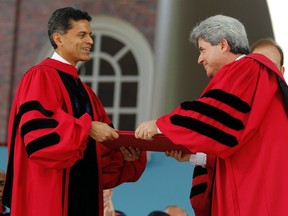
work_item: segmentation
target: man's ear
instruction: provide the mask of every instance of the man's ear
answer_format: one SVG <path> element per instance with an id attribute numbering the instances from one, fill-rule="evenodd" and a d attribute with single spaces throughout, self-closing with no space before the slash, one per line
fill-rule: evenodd
<path id="1" fill-rule="evenodd" d="M 280 70 L 282 73 L 283 75 L 285 71 L 285 67 L 283 66 L 281 66 Z"/>
<path id="2" fill-rule="evenodd" d="M 58 47 L 62 46 L 62 35 L 57 32 L 56 31 L 53 35 L 53 39 L 57 46 Z"/>
<path id="3" fill-rule="evenodd" d="M 223 38 L 223 39 L 220 40 L 219 44 L 221 48 L 221 50 L 226 51 L 228 50 L 229 52 L 230 48 L 230 45 L 229 45 L 227 40 Z"/>

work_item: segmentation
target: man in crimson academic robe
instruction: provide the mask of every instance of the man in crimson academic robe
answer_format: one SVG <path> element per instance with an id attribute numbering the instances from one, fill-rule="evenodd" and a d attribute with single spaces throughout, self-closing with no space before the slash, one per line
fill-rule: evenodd
<path id="1" fill-rule="evenodd" d="M 10 116 L 8 132 L 8 147 L 9 157 L 6 180 L 3 198 L 3 204 L 11 208 L 11 216 L 103 216 L 103 189 L 112 188 L 124 182 L 132 182 L 138 180 L 145 168 L 146 162 L 146 152 L 131 148 L 124 148 L 113 150 L 107 148 L 99 142 L 119 138 L 100 101 L 91 88 L 84 84 L 80 79 L 75 66 L 80 61 L 88 61 L 93 42 L 91 35 L 90 25 L 91 17 L 85 12 L 69 7 L 58 9 L 53 13 L 48 23 L 48 34 L 55 51 L 51 58 L 47 58 L 34 67 L 30 68 L 21 81 L 15 96 Z"/>
<path id="2" fill-rule="evenodd" d="M 247 36 L 243 24 L 236 19 L 221 14 L 207 18 L 194 27 L 191 33 L 191 41 L 195 43 L 200 52 L 198 62 L 203 65 L 208 77 L 212 78 L 198 100 L 185 102 L 170 113 L 151 121 L 144 122 L 139 125 L 135 132 L 135 137 L 150 140 L 156 133 L 163 133 L 177 145 L 183 145 L 189 149 L 191 153 L 202 152 L 215 157 L 215 162 L 212 186 L 211 210 L 210 215 L 233 216 L 262 215 L 287 215 L 288 207 L 285 201 L 288 197 L 288 175 L 284 170 L 288 169 L 288 164 L 285 160 L 288 149 L 287 141 L 288 137 L 287 98 L 287 87 L 282 74 L 272 62 L 262 55 L 258 54 L 249 54 L 249 48 Z"/>
<path id="3" fill-rule="evenodd" d="M 199 152 L 195 154 L 185 154 L 180 151 L 171 151 L 166 153 L 167 156 L 175 158 L 177 161 L 182 162 L 188 161 L 192 164 L 195 165 L 194 170 L 192 182 L 192 186 L 190 196 L 190 201 L 193 209 L 196 216 L 210 216 L 210 209 L 212 190 L 212 186 L 214 175 L 215 160 L 215 156 L 211 155 L 206 155 L 205 153 Z M 257 53 L 262 54 L 272 61 L 277 67 L 282 74 L 284 74 L 285 69 L 283 65 L 284 61 L 284 56 L 282 48 L 271 38 L 265 38 L 258 40 L 253 44 L 251 45 L 250 50 L 251 53 Z"/>

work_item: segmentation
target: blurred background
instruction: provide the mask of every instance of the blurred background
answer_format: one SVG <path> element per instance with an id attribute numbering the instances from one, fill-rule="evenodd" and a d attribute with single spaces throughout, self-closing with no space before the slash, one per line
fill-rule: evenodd
<path id="1" fill-rule="evenodd" d="M 77 65 L 80 76 L 99 96 L 116 128 L 123 130 L 134 130 L 140 122 L 158 117 L 170 111 L 183 101 L 197 98 L 209 81 L 204 71 L 197 63 L 198 51 L 189 41 L 189 34 L 192 28 L 200 21 L 212 15 L 221 14 L 232 16 L 240 20 L 246 27 L 250 45 L 259 39 L 269 37 L 274 38 L 283 49 L 284 53 L 288 52 L 287 33 L 284 22 L 287 18 L 287 7 L 285 1 L 275 0 L 241 0 L 216 0 L 212 1 L 202 0 L 73 0 L 53 1 L 31 0 L 0 0 L 0 36 L 1 42 L 0 63 L 0 169 L 6 170 L 7 158 L 6 135 L 10 107 L 19 81 L 25 72 L 33 65 L 45 58 L 50 56 L 53 51 L 47 36 L 47 22 L 52 12 L 59 7 L 72 6 L 88 12 L 93 18 L 91 25 L 94 36 L 94 45 L 91 61 Z M 193 168 L 190 164 L 179 163 L 159 152 L 149 152 L 149 161 L 143 175 L 137 183 L 126 183 L 114 189 L 113 200 L 116 209 L 123 211 L 129 216 L 144 216 L 154 210 L 163 210 L 167 205 L 176 204 L 185 209 L 190 216 L 194 215 L 189 202 L 189 198 Z"/>

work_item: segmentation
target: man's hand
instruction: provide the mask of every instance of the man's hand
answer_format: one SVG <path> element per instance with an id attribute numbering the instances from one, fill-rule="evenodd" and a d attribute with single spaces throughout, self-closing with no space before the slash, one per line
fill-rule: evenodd
<path id="1" fill-rule="evenodd" d="M 189 161 L 189 159 L 191 155 L 191 154 L 182 153 L 182 151 L 166 151 L 165 154 L 166 156 L 171 157 L 175 159 L 180 162 L 185 162 Z"/>
<path id="2" fill-rule="evenodd" d="M 153 136 L 158 133 L 158 132 L 156 124 L 156 120 L 150 120 L 152 121 L 147 121 L 140 124 L 135 131 L 135 137 L 138 138 L 148 140 L 152 140 Z"/>
<path id="3" fill-rule="evenodd" d="M 141 152 L 142 151 L 138 148 L 129 147 L 129 148 L 124 147 L 120 147 L 120 151 L 121 151 L 124 157 L 124 160 L 129 161 L 134 161 L 139 159 Z"/>
<path id="4" fill-rule="evenodd" d="M 116 131 L 116 130 L 111 127 L 107 124 L 102 122 L 94 121 L 92 121 L 91 127 L 89 135 L 90 135 L 90 137 L 99 142 L 103 142 L 104 141 L 117 139 L 119 136 L 119 135 Z"/>

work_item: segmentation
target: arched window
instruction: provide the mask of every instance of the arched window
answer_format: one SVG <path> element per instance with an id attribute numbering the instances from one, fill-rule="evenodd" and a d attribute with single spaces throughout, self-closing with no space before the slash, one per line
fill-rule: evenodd
<path id="1" fill-rule="evenodd" d="M 78 65 L 80 78 L 85 82 L 97 93 L 114 125 L 116 129 L 129 130 L 134 130 L 138 123 L 143 119 L 148 119 L 150 114 L 152 86 L 152 70 L 153 68 L 152 53 L 149 45 L 139 31 L 129 24 L 125 22 L 115 18 L 100 16 L 102 17 L 94 17 L 91 23 L 91 28 L 94 35 L 94 41 L 91 61 L 86 62 Z"/>

